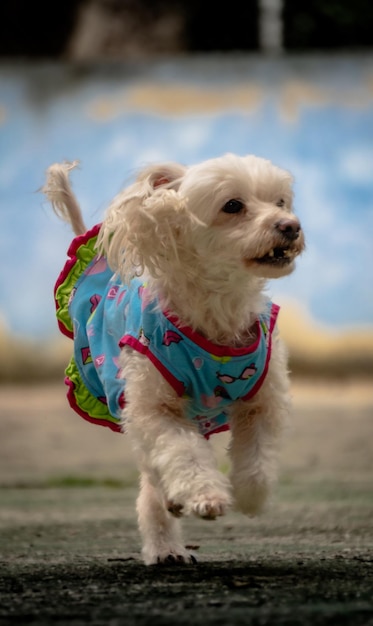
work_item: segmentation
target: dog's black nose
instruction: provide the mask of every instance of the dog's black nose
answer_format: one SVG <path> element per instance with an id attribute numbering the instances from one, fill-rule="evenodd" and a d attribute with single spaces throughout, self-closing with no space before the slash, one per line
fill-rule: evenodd
<path id="1" fill-rule="evenodd" d="M 298 238 L 301 229 L 300 222 L 295 218 L 290 218 L 286 219 L 283 219 L 275 224 L 276 229 L 280 231 L 283 236 L 290 240 L 294 240 Z"/>

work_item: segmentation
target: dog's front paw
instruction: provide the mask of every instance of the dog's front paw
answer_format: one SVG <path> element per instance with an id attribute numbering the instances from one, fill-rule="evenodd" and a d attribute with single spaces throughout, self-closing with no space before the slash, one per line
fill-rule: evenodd
<path id="1" fill-rule="evenodd" d="M 213 494 L 215 493 L 207 494 L 203 493 L 194 498 L 191 504 L 191 511 L 197 516 L 203 519 L 209 520 L 213 520 L 220 516 L 223 516 L 231 505 L 231 499 L 229 495 L 224 495 L 220 493 Z"/>
<path id="2" fill-rule="evenodd" d="M 172 500 L 168 500 L 167 502 L 166 500 L 166 507 L 169 513 L 173 515 L 174 517 L 179 518 L 183 516 L 183 505 L 179 503 L 177 503 Z"/>
<path id="3" fill-rule="evenodd" d="M 164 546 L 160 549 L 155 548 L 144 548 L 142 552 L 143 560 L 146 565 L 169 565 L 192 564 L 196 563 L 197 561 L 193 554 L 180 545 Z"/>

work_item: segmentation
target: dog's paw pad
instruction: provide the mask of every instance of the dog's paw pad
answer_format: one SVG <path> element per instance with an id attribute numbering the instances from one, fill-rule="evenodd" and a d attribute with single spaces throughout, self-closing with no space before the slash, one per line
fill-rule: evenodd
<path id="1" fill-rule="evenodd" d="M 230 504 L 230 500 L 228 498 L 224 498 L 220 496 L 207 496 L 201 495 L 198 499 L 193 502 L 192 509 L 194 514 L 203 519 L 209 520 L 213 520 L 217 517 L 222 516 L 226 513 L 226 511 Z"/>
<path id="2" fill-rule="evenodd" d="M 197 563 L 196 558 L 191 554 L 172 554 L 167 555 L 166 557 L 162 557 L 158 556 L 156 565 L 176 565 L 192 563 L 193 564 Z"/>
<path id="3" fill-rule="evenodd" d="M 186 565 L 191 564 L 193 565 L 198 562 L 194 555 L 188 552 L 183 550 L 182 552 L 170 552 L 167 554 L 158 555 L 152 562 L 153 565 Z"/>
<path id="4" fill-rule="evenodd" d="M 197 563 L 195 556 L 185 547 L 181 544 L 176 544 L 166 545 L 157 545 L 144 547 L 142 553 L 143 560 L 146 565 L 169 565 L 192 564 Z"/>
<path id="5" fill-rule="evenodd" d="M 175 502 L 171 500 L 170 500 L 166 502 L 166 507 L 169 513 L 171 513 L 174 517 L 178 518 L 182 517 L 183 513 L 183 505 Z"/>

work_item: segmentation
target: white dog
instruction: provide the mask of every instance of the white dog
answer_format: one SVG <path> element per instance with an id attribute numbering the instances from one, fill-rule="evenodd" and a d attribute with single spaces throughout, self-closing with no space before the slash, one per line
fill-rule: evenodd
<path id="1" fill-rule="evenodd" d="M 169 163 L 150 166 L 140 173 L 136 181 L 113 200 L 102 223 L 86 232 L 79 207 L 69 185 L 68 174 L 77 162 L 51 165 L 44 190 L 58 215 L 70 222 L 77 236 L 69 247 L 69 258 L 57 282 L 55 293 L 60 330 L 74 339 L 75 354 L 66 371 L 70 403 L 85 419 L 128 433 L 142 478 L 137 504 L 138 521 L 143 543 L 142 553 L 145 564 L 196 561 L 193 555 L 183 546 L 179 517 L 192 513 L 207 520 L 222 516 L 232 506 L 248 515 L 258 514 L 263 508 L 276 474 L 278 442 L 289 408 L 287 355 L 275 329 L 278 308 L 265 294 L 266 279 L 282 277 L 293 271 L 295 258 L 304 249 L 304 238 L 299 221 L 292 211 L 292 175 L 260 157 L 228 154 L 190 167 Z M 229 452 L 231 468 L 229 478 L 218 470 L 208 435 L 230 429 Z"/>

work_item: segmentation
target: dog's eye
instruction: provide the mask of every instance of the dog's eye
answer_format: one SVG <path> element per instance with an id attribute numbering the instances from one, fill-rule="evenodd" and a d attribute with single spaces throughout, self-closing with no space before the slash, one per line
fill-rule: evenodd
<path id="1" fill-rule="evenodd" d="M 226 213 L 232 214 L 239 213 L 242 209 L 244 205 L 240 200 L 232 199 L 231 199 L 223 206 L 222 211 Z"/>
<path id="2" fill-rule="evenodd" d="M 282 198 L 281 198 L 276 202 L 276 206 L 280 207 L 281 208 L 285 206 L 285 200 Z"/>

